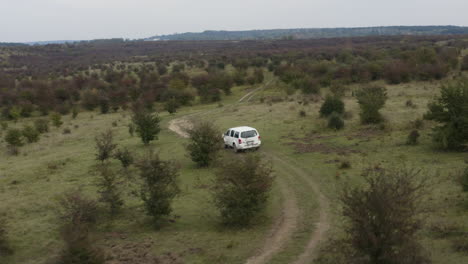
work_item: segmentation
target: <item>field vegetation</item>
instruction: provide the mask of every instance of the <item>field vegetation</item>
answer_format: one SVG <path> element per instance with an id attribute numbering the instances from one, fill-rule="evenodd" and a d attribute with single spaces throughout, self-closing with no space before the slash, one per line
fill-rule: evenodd
<path id="1" fill-rule="evenodd" d="M 395 37 L 227 42 L 138 42 L 106 41 L 61 45 L 0 47 L 0 53 L 7 58 L 0 69 L 0 263 L 312 263 L 466 263 L 468 259 L 467 130 L 467 73 L 464 65 L 468 44 L 464 36 Z M 222 147 L 221 134 L 228 127 L 251 125 L 261 132 L 262 146 L 258 153 L 235 153 Z"/>

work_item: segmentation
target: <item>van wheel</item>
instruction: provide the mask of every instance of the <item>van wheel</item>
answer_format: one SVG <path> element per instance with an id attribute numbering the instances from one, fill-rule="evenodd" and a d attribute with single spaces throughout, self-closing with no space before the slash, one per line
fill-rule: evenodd
<path id="1" fill-rule="evenodd" d="M 226 144 L 224 144 L 224 148 L 227 149 L 230 147 Z"/>
<path id="2" fill-rule="evenodd" d="M 237 153 L 239 151 L 235 144 L 233 144 L 233 149 L 234 153 Z"/>

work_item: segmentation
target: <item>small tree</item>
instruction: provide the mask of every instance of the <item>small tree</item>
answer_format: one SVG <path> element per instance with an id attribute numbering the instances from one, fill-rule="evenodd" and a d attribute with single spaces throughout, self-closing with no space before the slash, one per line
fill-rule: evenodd
<path id="1" fill-rule="evenodd" d="M 418 140 L 420 136 L 419 132 L 417 131 L 419 130 L 412 130 L 408 136 L 406 144 L 409 145 L 416 145 L 418 144 Z"/>
<path id="2" fill-rule="evenodd" d="M 63 121 L 61 120 L 62 116 L 58 113 L 56 112 L 54 112 L 50 114 L 50 118 L 52 122 L 53 125 L 58 128 L 59 127 L 63 124 Z"/>
<path id="3" fill-rule="evenodd" d="M 165 105 L 165 110 L 169 112 L 168 113 L 172 114 L 176 112 L 180 105 L 179 104 L 175 98 L 172 98 L 166 102 Z"/>
<path id="4" fill-rule="evenodd" d="M 34 122 L 34 126 L 36 130 L 40 133 L 44 133 L 49 132 L 49 120 L 41 118 L 42 119 L 36 119 Z"/>
<path id="5" fill-rule="evenodd" d="M 421 248 L 417 241 L 416 234 L 421 228 L 422 217 L 418 217 L 421 212 L 418 203 L 424 193 L 424 183 L 419 177 L 419 171 L 411 169 L 404 169 L 388 170 L 380 168 L 371 168 L 364 171 L 365 187 L 346 187 L 340 198 L 343 208 L 343 215 L 345 219 L 345 229 L 347 237 L 344 242 L 355 252 L 347 256 L 360 263 L 379 264 L 383 263 L 394 264 L 409 264 L 428 263 L 421 253 Z"/>
<path id="6" fill-rule="evenodd" d="M 121 197 L 121 193 L 119 189 L 119 183 L 117 175 L 111 170 L 107 164 L 101 166 L 99 170 L 100 174 L 97 182 L 98 192 L 100 195 L 100 201 L 105 203 L 109 206 L 109 210 L 112 215 L 116 215 L 124 204 L 124 202 Z"/>
<path id="7" fill-rule="evenodd" d="M 134 111 L 132 120 L 136 128 L 136 132 L 140 137 L 143 143 L 147 145 L 152 141 L 158 138 L 158 133 L 160 132 L 160 128 L 159 124 L 160 120 L 158 116 L 146 110 L 140 109 Z"/>
<path id="8" fill-rule="evenodd" d="M 361 109 L 360 115 L 362 124 L 380 123 L 383 119 L 379 111 L 385 104 L 387 99 L 386 88 L 379 86 L 366 86 L 357 92 L 357 97 L 359 105 Z"/>
<path id="9" fill-rule="evenodd" d="M 123 168 L 126 169 L 132 164 L 133 164 L 134 160 L 132 153 L 126 148 L 122 149 L 118 149 L 114 155 L 115 158 L 121 162 Z"/>
<path id="10" fill-rule="evenodd" d="M 8 130 L 4 138 L 8 145 L 12 147 L 18 147 L 23 146 L 22 133 L 19 129 L 17 129 L 13 128 Z"/>
<path id="11" fill-rule="evenodd" d="M 111 157 L 113 152 L 117 145 L 113 143 L 113 134 L 112 130 L 109 129 L 95 137 L 96 149 L 97 150 L 96 159 L 102 162 L 103 162 Z"/>
<path id="12" fill-rule="evenodd" d="M 141 188 L 140 194 L 145 206 L 146 211 L 148 215 L 152 216 L 155 224 L 158 224 L 162 217 L 167 216 L 172 212 L 172 200 L 178 195 L 180 191 L 177 181 L 178 175 L 178 168 L 173 162 L 167 161 L 162 161 L 157 154 L 149 153 L 147 157 L 137 163 L 137 167 L 139 168 L 141 177 L 143 181 Z"/>
<path id="13" fill-rule="evenodd" d="M 468 78 L 457 82 L 448 83 L 447 85 L 442 86 L 440 97 L 436 98 L 433 102 L 428 105 L 429 109 L 424 118 L 428 120 L 432 120 L 442 124 L 433 129 L 433 140 L 441 149 L 454 150 L 462 149 L 464 145 L 468 142 Z"/>
<path id="14" fill-rule="evenodd" d="M 22 131 L 22 134 L 25 139 L 29 142 L 27 143 L 31 143 L 39 141 L 40 135 L 39 131 L 37 131 L 34 127 L 30 126 L 25 126 Z"/>
<path id="15" fill-rule="evenodd" d="M 250 154 L 245 155 L 227 155 L 221 162 L 216 174 L 214 182 L 213 195 L 215 206 L 219 209 L 223 224 L 234 226 L 247 226 L 255 216 L 265 208 L 269 193 L 271 189 L 273 181 L 271 165 L 265 162 L 258 155 Z"/>
<path id="16" fill-rule="evenodd" d="M 91 240 L 90 235 L 97 219 L 97 205 L 95 201 L 84 198 L 79 190 L 72 190 L 58 198 L 58 208 L 59 218 L 62 222 L 61 231 L 61 235 L 65 243 L 65 246 L 57 263 L 70 264 L 86 263 L 99 264 L 104 263 L 104 257 L 102 252 L 98 248 L 93 246 L 93 241 Z"/>
<path id="17" fill-rule="evenodd" d="M 186 147 L 192 160 L 200 167 L 205 167 L 210 165 L 215 159 L 220 148 L 220 142 L 215 139 L 219 138 L 220 133 L 219 133 L 217 128 L 213 124 L 209 122 L 201 122 L 196 124 L 193 128 L 188 131 L 190 143 Z"/>
<path id="18" fill-rule="evenodd" d="M 345 109 L 343 101 L 338 97 L 336 96 L 332 96 L 328 95 L 325 100 L 320 109 L 320 116 L 325 117 L 329 116 L 330 115 L 334 112 L 338 114 L 343 114 Z"/>

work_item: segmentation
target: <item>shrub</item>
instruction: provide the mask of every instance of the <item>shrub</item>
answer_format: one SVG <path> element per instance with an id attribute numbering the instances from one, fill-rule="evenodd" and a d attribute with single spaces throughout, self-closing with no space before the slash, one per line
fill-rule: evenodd
<path id="1" fill-rule="evenodd" d="M 126 169 L 132 164 L 133 164 L 134 160 L 132 153 L 126 148 L 122 149 L 118 149 L 114 155 L 115 158 L 121 162 L 123 168 Z"/>
<path id="2" fill-rule="evenodd" d="M 300 118 L 301 117 L 305 117 L 306 116 L 306 112 L 303 110 L 302 109 L 299 113 Z"/>
<path id="3" fill-rule="evenodd" d="M 361 110 L 360 114 L 362 124 L 380 123 L 383 119 L 379 111 L 385 104 L 387 99 L 386 88 L 379 86 L 366 86 L 357 92 L 357 96 L 358 102 Z"/>
<path id="4" fill-rule="evenodd" d="M 169 112 L 168 113 L 172 114 L 176 112 L 180 105 L 179 104 L 176 99 L 173 98 L 169 100 L 165 103 L 165 110 Z"/>
<path id="5" fill-rule="evenodd" d="M 339 114 L 343 114 L 344 112 L 344 104 L 340 98 L 335 96 L 327 96 L 319 111 L 321 117 L 326 117 L 330 115 L 334 112 Z"/>
<path id="6" fill-rule="evenodd" d="M 340 199 L 343 206 L 342 213 L 345 219 L 345 243 L 353 249 L 354 253 L 349 255 L 351 263 L 387 263 L 391 264 L 404 263 L 428 263 L 421 253 L 421 248 L 418 242 L 416 234 L 421 228 L 422 217 L 420 217 L 421 209 L 418 204 L 424 192 L 425 183 L 419 179 L 419 171 L 412 169 L 400 169 L 388 170 L 376 167 L 364 170 L 365 187 L 345 187 Z"/>
<path id="7" fill-rule="evenodd" d="M 461 70 L 464 71 L 468 71 L 468 55 L 465 55 L 463 58 L 461 65 Z"/>
<path id="8" fill-rule="evenodd" d="M 460 183 L 464 192 L 468 192 L 468 166 L 461 174 L 460 179 Z"/>
<path id="9" fill-rule="evenodd" d="M 121 197 L 121 193 L 119 189 L 119 183 L 117 175 L 111 170 L 107 164 L 103 165 L 99 168 L 99 177 L 97 182 L 98 192 L 100 195 L 99 201 L 103 202 L 107 204 L 111 215 L 116 215 L 124 204 L 124 202 Z"/>
<path id="10" fill-rule="evenodd" d="M 15 147 L 19 147 L 23 145 L 24 144 L 22 138 L 22 132 L 18 129 L 16 129 L 12 128 L 14 129 L 9 129 L 6 134 L 4 139 L 8 144 L 9 145 Z"/>
<path id="11" fill-rule="evenodd" d="M 408 136 L 406 144 L 409 145 L 416 145 L 418 144 L 418 140 L 420 136 L 419 132 L 416 130 L 412 130 Z"/>
<path id="12" fill-rule="evenodd" d="M 117 145 L 113 143 L 113 132 L 109 129 L 95 137 L 96 149 L 97 150 L 96 159 L 102 162 L 103 162 L 111 157 L 113 152 Z"/>
<path id="13" fill-rule="evenodd" d="M 177 182 L 178 174 L 178 169 L 174 163 L 169 161 L 162 161 L 159 156 L 153 153 L 149 153 L 147 157 L 137 163 L 143 182 L 141 186 L 140 194 L 145 206 L 146 212 L 148 215 L 152 216 L 155 224 L 159 223 L 163 216 L 168 216 L 172 211 L 172 201 L 180 192 Z"/>
<path id="14" fill-rule="evenodd" d="M 344 122 L 340 115 L 336 113 L 332 113 L 329 118 L 328 123 L 328 127 L 332 129 L 339 130 L 343 128 L 344 128 Z"/>
<path id="15" fill-rule="evenodd" d="M 9 244 L 7 237 L 6 221 L 5 220 L 1 214 L 0 216 L 0 257 L 10 255 L 14 252 L 13 251 Z"/>
<path id="16" fill-rule="evenodd" d="M 128 130 L 129 134 L 133 137 L 134 136 L 135 128 L 135 124 L 131 123 L 128 125 Z"/>
<path id="17" fill-rule="evenodd" d="M 29 142 L 27 143 L 31 143 L 39 141 L 40 133 L 34 127 L 30 126 L 26 126 L 21 130 L 23 137 Z"/>
<path id="18" fill-rule="evenodd" d="M 220 148 L 220 141 L 216 139 L 218 139 L 220 134 L 218 129 L 210 122 L 202 122 L 195 124 L 193 128 L 188 131 L 189 139 L 189 143 L 186 148 L 192 160 L 200 167 L 205 167 L 210 165 L 215 159 Z"/>
<path id="19" fill-rule="evenodd" d="M 351 162 L 348 160 L 345 160 L 341 161 L 341 162 L 339 166 L 340 169 L 347 169 L 351 168 Z"/>
<path id="20" fill-rule="evenodd" d="M 59 258 L 58 263 L 69 264 L 87 263 L 98 264 L 104 263 L 104 257 L 102 251 L 93 246 L 93 242 L 90 238 L 90 234 L 97 219 L 97 213 L 98 209 L 95 201 L 84 198 L 81 194 L 79 190 L 72 190 L 59 197 L 58 202 L 59 218 L 62 222 L 61 235 L 65 243 L 65 246 Z"/>
<path id="21" fill-rule="evenodd" d="M 62 119 L 61 121 L 62 116 L 58 113 L 56 112 L 54 112 L 50 114 L 50 118 L 52 122 L 53 125 L 58 128 L 59 127 L 63 124 Z"/>
<path id="22" fill-rule="evenodd" d="M 143 143 L 147 145 L 152 141 L 159 138 L 157 136 L 160 131 L 160 127 L 159 124 L 160 120 L 158 116 L 146 110 L 138 109 L 140 110 L 134 110 L 132 120 L 136 128 L 136 132 L 140 137 Z"/>
<path id="23" fill-rule="evenodd" d="M 433 140 L 439 148 L 449 150 L 458 150 L 463 149 L 468 140 L 468 79 L 464 79 L 457 82 L 452 82 L 442 86 L 441 95 L 428 105 L 429 109 L 424 118 L 428 120 L 432 120 L 441 124 L 433 129 Z"/>
<path id="24" fill-rule="evenodd" d="M 49 120 L 40 118 L 42 119 L 36 119 L 34 122 L 34 126 L 36 130 L 40 133 L 44 133 L 49 132 Z"/>
<path id="25" fill-rule="evenodd" d="M 64 128 L 62 132 L 64 134 L 70 134 L 71 133 L 71 129 L 69 128 Z"/>
<path id="26" fill-rule="evenodd" d="M 221 162 L 215 176 L 213 192 L 214 202 L 219 211 L 224 224 L 232 226 L 244 226 L 249 225 L 254 217 L 265 208 L 269 193 L 271 189 L 273 181 L 271 165 L 263 161 L 258 155 L 251 154 L 245 155 L 227 155 Z"/>
<path id="27" fill-rule="evenodd" d="M 110 103 L 108 98 L 104 97 L 99 99 L 99 106 L 101 114 L 107 114 L 109 111 L 110 107 Z"/>
<path id="28" fill-rule="evenodd" d="M 72 109 L 72 118 L 75 119 L 76 119 L 77 115 L 78 117 L 79 111 L 77 105 L 76 107 L 75 105 Z"/>

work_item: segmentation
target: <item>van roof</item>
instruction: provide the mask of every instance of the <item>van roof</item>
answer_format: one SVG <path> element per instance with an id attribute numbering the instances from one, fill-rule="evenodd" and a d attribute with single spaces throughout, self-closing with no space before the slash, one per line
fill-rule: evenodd
<path id="1" fill-rule="evenodd" d="M 238 127 L 231 128 L 228 130 L 234 130 L 240 132 L 255 130 L 257 129 L 251 127 L 245 126 L 240 126 Z"/>

